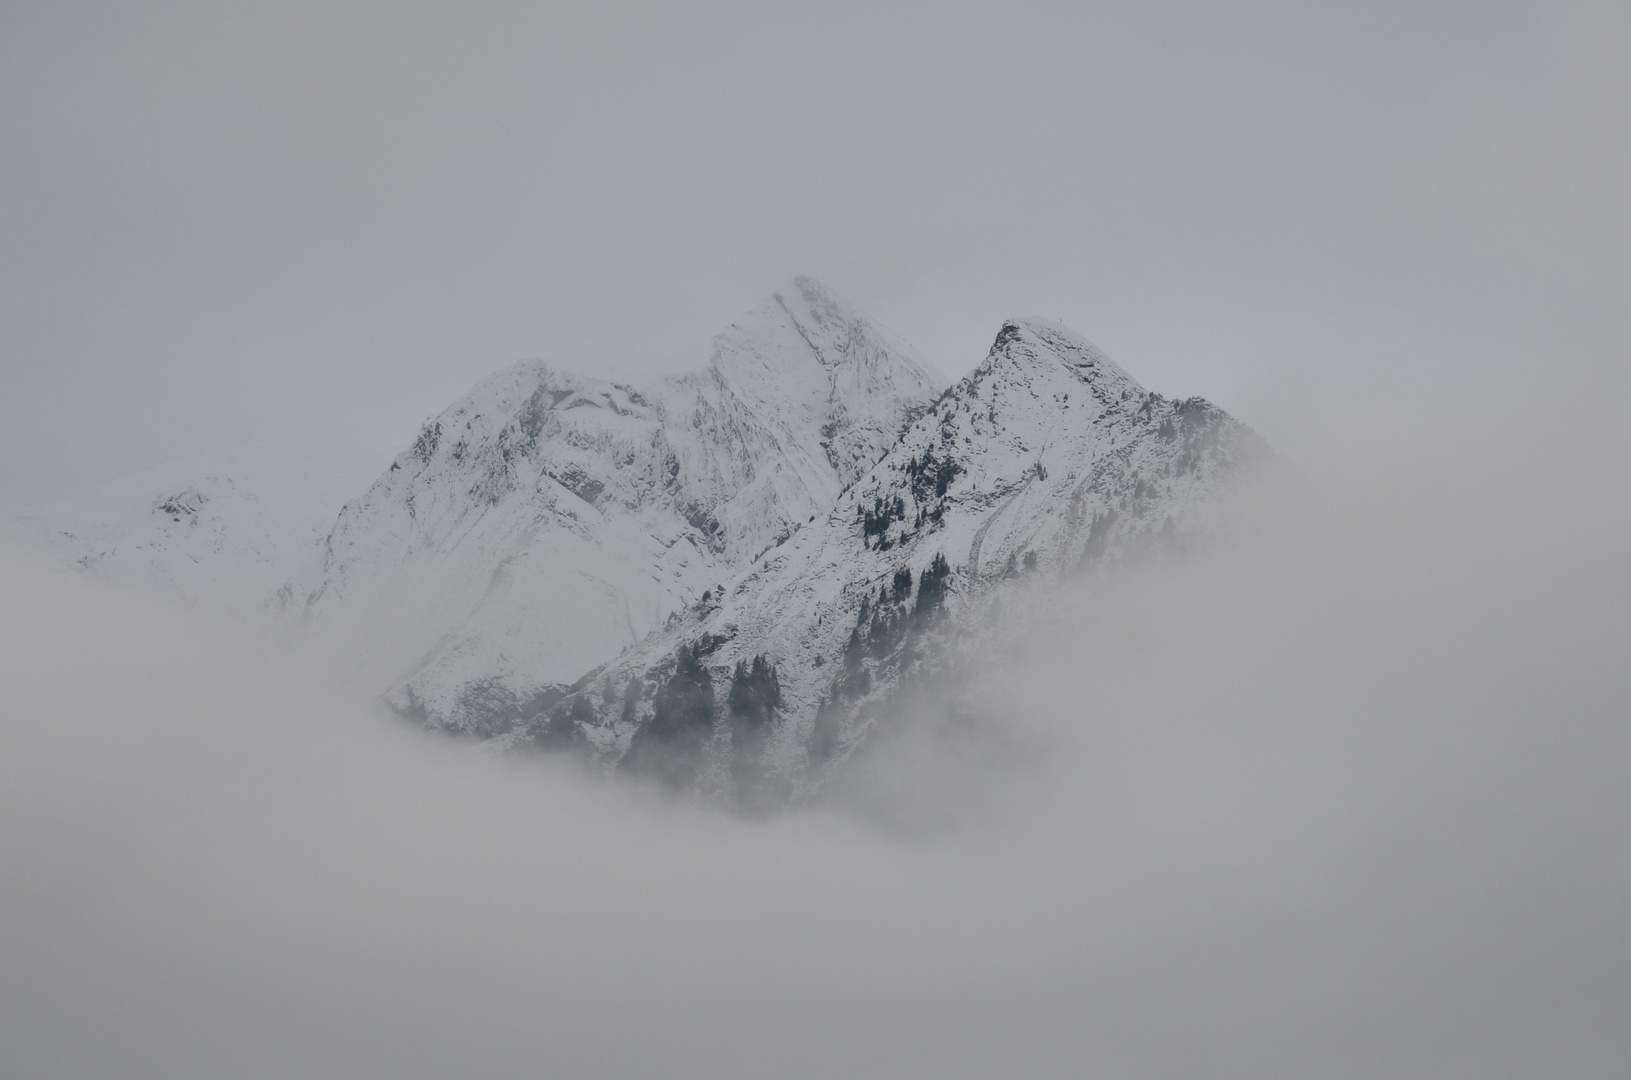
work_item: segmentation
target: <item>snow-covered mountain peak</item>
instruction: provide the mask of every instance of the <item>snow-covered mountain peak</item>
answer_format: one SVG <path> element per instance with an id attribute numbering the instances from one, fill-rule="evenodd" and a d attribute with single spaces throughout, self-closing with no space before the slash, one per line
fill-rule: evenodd
<path id="1" fill-rule="evenodd" d="M 970 376 L 971 382 L 979 382 L 996 376 L 1025 379 L 1035 375 L 1046 378 L 1061 369 L 1090 389 L 1094 398 L 1106 405 L 1145 394 L 1144 388 L 1123 369 L 1091 342 L 1063 325 L 1044 319 L 1033 317 L 1007 320 L 998 334 L 985 363 Z"/>
<path id="2" fill-rule="evenodd" d="M 778 431 L 778 439 L 818 446 L 842 487 L 853 482 L 891 446 L 900 433 L 903 411 L 933 396 L 940 386 L 913 348 L 881 331 L 870 320 L 836 298 L 815 280 L 801 275 L 715 338 L 709 373 L 716 387 L 751 420 Z"/>
<path id="3" fill-rule="evenodd" d="M 798 279 L 717 336 L 707 366 L 642 389 L 578 374 L 539 360 L 519 362 L 482 380 L 466 396 L 432 420 L 365 494 L 342 511 L 325 543 L 324 558 L 282 590 L 282 606 L 331 641 L 366 644 L 358 668 L 401 690 L 392 700 L 433 722 L 471 730 L 491 729 L 529 701 L 613 656 L 818 516 L 893 446 L 936 390 L 918 357 L 808 279 Z"/>
<path id="4" fill-rule="evenodd" d="M 735 362 L 745 355 L 732 344 L 774 334 L 781 329 L 791 329 L 802 342 L 802 347 L 786 342 L 794 347 L 752 357 L 755 366 L 789 363 L 797 367 L 812 359 L 823 369 L 832 373 L 849 366 L 862 366 L 882 356 L 892 368 L 902 360 L 910 360 L 909 368 L 922 366 L 911 346 L 887 336 L 860 312 L 838 298 L 812 277 L 800 275 L 783 284 L 755 309 L 717 336 L 713 365 L 728 378 L 737 370 Z"/>

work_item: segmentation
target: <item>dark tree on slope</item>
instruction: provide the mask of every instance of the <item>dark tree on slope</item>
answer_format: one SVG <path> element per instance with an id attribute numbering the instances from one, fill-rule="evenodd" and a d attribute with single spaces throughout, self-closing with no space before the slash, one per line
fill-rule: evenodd
<path id="1" fill-rule="evenodd" d="M 943 609 L 946 592 L 945 582 L 951 576 L 951 569 L 943 553 L 937 553 L 930 566 L 921 573 L 919 579 L 917 604 L 913 612 L 914 620 L 918 626 L 924 626 L 936 619 Z"/>
<path id="2" fill-rule="evenodd" d="M 656 779 L 674 789 L 684 788 L 696 779 L 702 767 L 707 746 L 712 737 L 715 698 L 711 675 L 689 646 L 682 645 L 676 652 L 674 672 L 663 683 L 653 699 L 654 711 L 649 721 L 636 732 L 619 767 L 631 773 Z"/>
<path id="3" fill-rule="evenodd" d="M 921 458 L 914 456 L 905 468 L 906 475 L 911 478 L 911 488 L 914 499 L 919 505 L 927 505 L 936 500 L 944 498 L 952 482 L 966 470 L 952 457 L 937 458 L 934 449 L 930 447 Z"/>
<path id="4" fill-rule="evenodd" d="M 596 715 L 592 704 L 582 695 L 573 700 L 569 708 L 557 710 L 549 716 L 536 737 L 538 748 L 553 752 L 577 749 L 584 745 L 583 729 L 596 723 Z"/>
<path id="5" fill-rule="evenodd" d="M 808 750 L 812 761 L 829 760 L 839 750 L 839 736 L 847 717 L 873 716 L 889 708 L 889 699 L 903 692 L 915 691 L 938 676 L 928 663 L 936 653 L 930 636 L 940 624 L 952 571 L 942 552 L 936 554 L 929 567 L 919 574 L 915 604 L 908 609 L 912 574 L 907 569 L 898 570 L 880 590 L 875 606 L 869 596 L 864 598 L 829 694 L 819 709 Z M 879 699 L 873 692 L 879 684 L 891 690 Z"/>
<path id="6" fill-rule="evenodd" d="M 483 738 L 488 738 L 509 732 L 521 718 L 521 706 L 514 692 L 497 679 L 492 677 L 469 681 L 461 690 L 454 708 L 455 725 L 463 732 Z"/>
<path id="7" fill-rule="evenodd" d="M 732 748 L 732 770 L 738 803 L 743 809 L 756 810 L 774 805 L 774 793 L 770 790 L 763 759 L 764 746 L 781 703 L 781 692 L 775 668 L 761 655 L 754 657 L 751 665 L 739 661 L 735 667 L 727 700 L 727 708 Z"/>

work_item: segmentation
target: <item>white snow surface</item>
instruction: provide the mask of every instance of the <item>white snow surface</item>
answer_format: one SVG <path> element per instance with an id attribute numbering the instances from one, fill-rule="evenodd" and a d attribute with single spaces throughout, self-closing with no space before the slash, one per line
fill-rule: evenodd
<path id="1" fill-rule="evenodd" d="M 618 655 L 833 505 L 898 439 L 938 389 L 915 353 L 836 301 L 811 279 L 799 278 L 717 337 L 708 368 L 643 388 L 581 376 L 541 361 L 525 361 L 488 378 L 430 423 L 370 488 L 341 511 L 315 559 L 281 588 L 277 603 L 322 642 L 357 651 L 357 664 L 399 707 L 438 725 L 476 731 Z"/>

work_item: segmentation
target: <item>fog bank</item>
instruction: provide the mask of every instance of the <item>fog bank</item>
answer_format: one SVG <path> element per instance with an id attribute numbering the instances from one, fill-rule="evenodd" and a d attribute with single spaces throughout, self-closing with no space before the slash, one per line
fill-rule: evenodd
<path id="1" fill-rule="evenodd" d="M 0 1073 L 27 1077 L 402 1076 L 938 1077 L 1619 1076 L 1630 1053 L 1631 857 L 1628 522 L 1612 406 L 1559 393 L 1336 418 L 1307 473 L 1315 497 L 1250 542 L 1196 561 L 1081 582 L 980 687 L 985 721 L 971 733 L 902 738 L 867 761 L 846 803 L 748 822 L 585 777 L 549 760 L 497 760 L 389 722 L 308 663 L 177 611 L 9 558 L 0 572 Z"/>

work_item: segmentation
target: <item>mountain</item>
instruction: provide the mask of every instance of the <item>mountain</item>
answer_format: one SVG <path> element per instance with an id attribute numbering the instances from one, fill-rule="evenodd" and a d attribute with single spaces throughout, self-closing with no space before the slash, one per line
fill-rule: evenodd
<path id="1" fill-rule="evenodd" d="M 717 337 L 708 368 L 642 388 L 580 376 L 543 362 L 523 362 L 485 380 L 425 427 L 370 488 L 342 510 L 311 565 L 281 588 L 277 603 L 321 641 L 358 651 L 357 663 L 399 710 L 437 726 L 490 735 L 544 706 L 586 670 L 608 661 L 735 577 L 758 556 L 820 517 L 896 443 L 937 390 L 916 354 L 801 277 Z"/>
<path id="2" fill-rule="evenodd" d="M 819 783 L 829 764 L 851 755 L 904 695 L 931 685 L 1001 632 L 1003 610 L 1019 610 L 1062 577 L 1142 549 L 1191 545 L 1220 523 L 1221 499 L 1232 478 L 1275 455 L 1252 431 L 1202 399 L 1171 400 L 1146 390 L 1092 345 L 1059 325 L 1029 318 L 1004 324 L 983 364 L 941 396 L 827 512 L 757 559 L 722 591 L 709 592 L 680 619 L 579 681 L 564 698 L 517 721 L 510 739 L 550 747 L 583 747 L 605 765 L 657 776 L 678 788 L 698 785 L 745 802 L 779 801 Z"/>
<path id="3" fill-rule="evenodd" d="M 12 513 L 10 525 L 22 537 L 39 543 L 56 559 L 103 579 L 176 596 L 192 607 L 218 614 L 242 616 L 259 612 L 268 597 L 301 562 L 315 553 L 340 507 L 371 469 L 361 466 L 355 454 L 247 444 L 213 457 L 190 457 L 113 480 L 78 499 L 24 508 Z"/>
<path id="4" fill-rule="evenodd" d="M 945 693 L 1068 577 L 1145 552 L 1183 550 L 1227 529 L 1234 481 L 1277 457 L 1252 431 L 1202 399 L 1170 400 L 1147 390 L 1085 339 L 1042 319 L 1008 321 L 975 371 L 940 394 L 915 353 L 802 277 L 718 335 L 706 368 L 639 387 L 588 377 L 539 360 L 519 363 L 486 379 L 428 423 L 363 494 L 340 505 L 343 472 L 315 459 L 280 469 L 192 465 L 123 482 L 85 502 L 31 510 L 24 522 L 66 560 L 113 579 L 164 589 L 219 611 L 269 611 L 304 628 L 316 646 L 354 667 L 398 711 L 427 725 L 519 746 L 584 752 L 600 764 L 747 806 L 777 805 L 814 790 L 910 700 Z"/>

